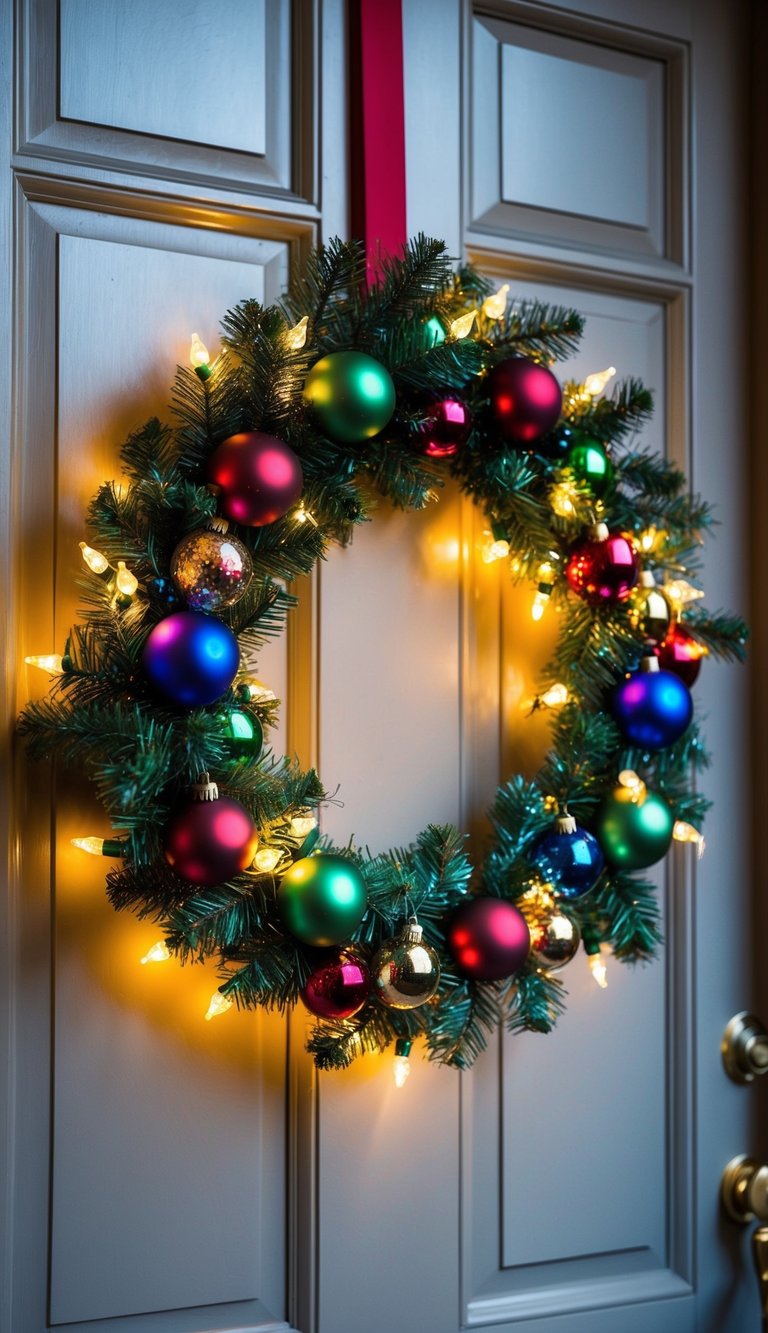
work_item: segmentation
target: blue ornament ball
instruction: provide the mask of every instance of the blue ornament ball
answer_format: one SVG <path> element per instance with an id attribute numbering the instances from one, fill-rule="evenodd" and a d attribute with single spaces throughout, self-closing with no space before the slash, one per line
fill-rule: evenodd
<path id="1" fill-rule="evenodd" d="M 186 610 L 169 615 L 155 626 L 148 637 L 143 654 L 143 667 L 152 685 L 172 703 L 189 708 L 206 706 L 221 697 L 230 686 L 239 666 L 239 651 L 236 638 L 232 631 L 217 618 L 198 611 Z"/>
<path id="2" fill-rule="evenodd" d="M 542 837 L 535 845 L 531 854 L 531 860 L 546 881 L 552 884 L 561 898 L 570 900 L 582 897 L 594 888 L 604 868 L 605 858 L 598 840 L 588 831 L 578 826 L 572 817 L 566 815 L 559 818 L 554 829 Z"/>
<path id="3" fill-rule="evenodd" d="M 628 742 L 645 750 L 657 750 L 674 744 L 687 730 L 693 715 L 693 703 L 689 689 L 678 676 L 669 671 L 659 669 L 657 658 L 645 658 L 639 671 L 631 675 L 616 688 L 612 701 L 612 710 L 623 736 Z"/>

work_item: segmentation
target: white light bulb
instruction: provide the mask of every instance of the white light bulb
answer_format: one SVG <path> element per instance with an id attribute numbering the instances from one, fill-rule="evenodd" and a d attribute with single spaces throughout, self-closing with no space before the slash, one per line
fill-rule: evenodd
<path id="1" fill-rule="evenodd" d="M 501 319 L 505 313 L 509 289 L 509 284 L 505 282 L 496 293 L 486 298 L 482 305 L 483 312 L 487 318 L 495 320 Z"/>
<path id="2" fill-rule="evenodd" d="M 208 1009 L 205 1015 L 205 1021 L 210 1021 L 215 1017 L 221 1015 L 229 1010 L 233 1004 L 232 1000 L 225 996 L 218 990 L 213 993 L 210 1001 Z"/>
<path id="3" fill-rule="evenodd" d="M 285 340 L 287 345 L 290 350 L 299 350 L 305 346 L 307 337 L 308 316 L 304 315 L 295 326 L 286 331 Z"/>
<path id="4" fill-rule="evenodd" d="M 25 657 L 26 664 L 35 666 L 53 675 L 57 675 L 64 674 L 63 662 L 61 654 L 49 654 L 45 655 L 34 655 Z"/>
<path id="5" fill-rule="evenodd" d="M 608 985 L 607 974 L 607 968 L 600 953 L 590 955 L 588 959 L 589 967 L 593 977 L 600 988 L 606 989 Z"/>
<path id="6" fill-rule="evenodd" d="M 127 569 L 125 562 L 121 560 L 118 564 L 116 579 L 116 584 L 120 593 L 129 597 L 133 596 L 138 588 L 138 580 L 131 571 Z"/>
<path id="7" fill-rule="evenodd" d="M 96 574 L 101 574 L 107 571 L 110 567 L 107 557 L 99 551 L 91 547 L 82 540 L 79 544 L 84 560 L 89 569 Z"/>
<path id="8" fill-rule="evenodd" d="M 197 333 L 193 333 L 191 338 L 190 355 L 190 362 L 193 367 L 196 368 L 208 365 L 210 359 L 208 349 L 202 341 Z"/>
<path id="9" fill-rule="evenodd" d="M 265 872 L 269 872 L 275 869 L 281 859 L 282 854 L 278 849 L 270 847 L 262 847 L 257 851 L 252 863 L 253 868 Z"/>
<path id="10" fill-rule="evenodd" d="M 395 1084 L 397 1088 L 402 1088 L 408 1079 L 411 1071 L 410 1061 L 408 1056 L 396 1055 L 393 1062 L 393 1075 Z"/>
<path id="11" fill-rule="evenodd" d="M 146 954 L 142 957 L 140 961 L 143 966 L 149 963 L 166 961 L 170 959 L 171 955 L 164 941 L 159 941 L 152 945 Z"/>
<path id="12" fill-rule="evenodd" d="M 586 377 L 584 385 L 585 391 L 591 398 L 602 393 L 608 383 L 616 374 L 616 367 L 610 367 L 605 370 L 591 374 Z"/>
<path id="13" fill-rule="evenodd" d="M 92 855 L 102 855 L 104 846 L 104 839 L 93 836 L 79 838 L 74 838 L 70 840 L 73 846 Z"/>
<path id="14" fill-rule="evenodd" d="M 477 313 L 473 310 L 453 320 L 450 325 L 449 330 L 449 335 L 456 340 L 462 339 L 470 335 Z"/>

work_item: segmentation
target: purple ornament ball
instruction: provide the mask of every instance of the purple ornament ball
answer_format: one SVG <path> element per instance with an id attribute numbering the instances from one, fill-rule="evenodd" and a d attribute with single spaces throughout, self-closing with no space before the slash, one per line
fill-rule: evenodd
<path id="1" fill-rule="evenodd" d="M 524 965 L 530 950 L 530 935 L 528 925 L 521 911 L 510 902 L 490 896 L 468 899 L 455 913 L 448 928 L 447 946 L 461 973 L 468 977 L 483 981 L 499 980 L 511 976 Z"/>
<path id="2" fill-rule="evenodd" d="M 236 638 L 232 631 L 217 618 L 199 611 L 188 610 L 174 613 L 161 620 L 150 632 L 144 649 L 142 661 L 145 672 L 154 687 L 174 704 L 189 708 L 206 706 L 221 697 L 231 685 L 239 666 L 239 651 Z"/>
<path id="3" fill-rule="evenodd" d="M 301 993 L 301 998 L 309 1011 L 321 1018 L 333 1020 L 343 1020 L 356 1014 L 364 1005 L 369 995 L 371 978 L 368 966 L 362 959 L 347 951 L 340 951 L 324 959 L 311 974 Z"/>
<path id="4" fill-rule="evenodd" d="M 467 439 L 471 426 L 471 417 L 467 405 L 457 398 L 446 398 L 432 404 L 419 432 L 419 450 L 425 456 L 434 459 L 440 459 L 452 456 Z"/>

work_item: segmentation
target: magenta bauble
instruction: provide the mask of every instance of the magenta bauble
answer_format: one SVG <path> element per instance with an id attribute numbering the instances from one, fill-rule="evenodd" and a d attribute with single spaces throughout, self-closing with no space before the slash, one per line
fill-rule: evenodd
<path id="1" fill-rule="evenodd" d="M 219 509 L 225 517 L 244 526 L 259 527 L 274 522 L 290 510 L 299 500 L 303 487 L 303 476 L 300 462 L 290 447 L 277 438 L 261 432 L 244 432 L 230 437 L 222 442 L 210 457 L 207 469 L 208 481 L 220 488 Z"/>
<path id="2" fill-rule="evenodd" d="M 471 416 L 465 403 L 455 398 L 446 398 L 433 403 L 419 430 L 419 451 L 427 457 L 435 459 L 440 459 L 452 456 L 467 439 L 471 426 Z"/>
<path id="3" fill-rule="evenodd" d="M 320 962 L 310 976 L 301 993 L 301 998 L 308 1009 L 318 1017 L 333 1020 L 341 1020 L 351 1017 L 363 1007 L 369 994 L 371 981 L 369 969 L 363 960 L 352 953 L 343 951 L 328 956 Z"/>
<path id="4" fill-rule="evenodd" d="M 627 536 L 619 533 L 610 533 L 604 524 L 600 524 L 591 536 L 574 547 L 566 567 L 566 577 L 572 590 L 591 605 L 597 606 L 607 603 L 627 600 L 637 582 L 639 571 L 638 557 L 633 544 Z"/>
<path id="5" fill-rule="evenodd" d="M 559 382 L 549 369 L 523 357 L 516 357 L 500 362 L 489 375 L 489 392 L 493 416 L 501 435 L 519 445 L 530 445 L 553 428 L 559 419 L 562 405 L 562 392 Z"/>
<path id="6" fill-rule="evenodd" d="M 182 877 L 196 884 L 207 885 L 219 884 L 247 869 L 251 863 L 258 845 L 258 836 L 250 815 L 240 803 L 231 798 L 221 797 L 211 801 L 192 801 L 177 812 L 167 828 L 165 842 L 165 858 Z"/>
<path id="7" fill-rule="evenodd" d="M 701 666 L 701 660 L 707 653 L 706 649 L 690 632 L 684 625 L 677 623 L 672 626 L 656 652 L 661 667 L 676 674 L 690 689 L 697 680 Z"/>
<path id="8" fill-rule="evenodd" d="M 499 980 L 513 975 L 524 965 L 530 950 L 530 933 L 525 917 L 513 903 L 493 897 L 477 897 L 468 900 L 456 911 L 449 925 L 446 942 L 460 972 L 467 977 L 483 981 Z"/>

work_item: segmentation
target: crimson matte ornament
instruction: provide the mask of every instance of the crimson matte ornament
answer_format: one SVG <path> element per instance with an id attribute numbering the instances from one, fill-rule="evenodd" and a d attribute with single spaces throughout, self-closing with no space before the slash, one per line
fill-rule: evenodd
<path id="1" fill-rule="evenodd" d="M 637 582 L 639 570 L 638 556 L 630 539 L 622 534 L 610 533 L 605 523 L 597 523 L 589 537 L 575 546 L 566 565 L 566 576 L 571 589 L 591 605 L 597 606 L 628 599 Z"/>
<path id="2" fill-rule="evenodd" d="M 471 898 L 458 908 L 449 925 L 446 940 L 447 946 L 460 972 L 467 977 L 483 981 L 499 980 L 511 976 L 524 965 L 530 950 L 530 935 L 526 919 L 517 907 L 505 900 L 489 896 Z"/>
<path id="3" fill-rule="evenodd" d="M 275 437 L 261 432 L 245 432 L 229 437 L 220 444 L 210 457 L 207 469 L 208 481 L 220 488 L 219 509 L 226 518 L 245 526 L 260 527 L 276 521 L 297 504 L 303 490 L 303 476 L 300 462 L 288 445 Z"/>
<path id="4" fill-rule="evenodd" d="M 367 905 L 365 882 L 357 866 L 348 858 L 329 853 L 319 853 L 298 859 L 283 876 L 278 895 L 278 906 L 286 928 L 305 944 L 323 948 L 338 945 L 348 941 L 361 920 Z"/>
<path id="5" fill-rule="evenodd" d="M 662 668 L 673 673 L 690 688 L 696 683 L 701 667 L 701 659 L 707 655 L 707 650 L 690 632 L 684 625 L 677 623 L 672 626 L 657 651 L 658 662 Z"/>
<path id="6" fill-rule="evenodd" d="M 243 542 L 228 532 L 226 520 L 213 520 L 220 527 L 204 528 L 188 534 L 176 547 L 171 558 L 171 574 L 176 587 L 190 608 L 207 612 L 215 612 L 235 604 L 244 595 L 252 576 L 252 562 L 250 554 Z"/>
<path id="7" fill-rule="evenodd" d="M 559 419 L 562 405 L 562 391 L 559 383 L 550 370 L 524 357 L 516 357 L 500 362 L 489 375 L 489 391 L 493 417 L 503 437 L 521 445 L 530 445 L 553 428 Z"/>
<path id="8" fill-rule="evenodd" d="M 642 659 L 640 670 L 633 673 L 615 689 L 611 702 L 611 709 L 625 740 L 645 750 L 659 750 L 673 744 L 682 737 L 690 724 L 693 714 L 693 704 L 689 690 L 682 680 L 672 672 L 660 669 L 658 659 L 653 655 Z"/>
<path id="9" fill-rule="evenodd" d="M 452 456 L 467 439 L 471 426 L 471 418 L 468 408 L 461 400 L 454 398 L 445 398 L 431 406 L 425 419 L 419 430 L 419 451 L 427 457 L 434 459 L 440 459 Z"/>
<path id="10" fill-rule="evenodd" d="M 317 361 L 306 377 L 303 398 L 312 408 L 319 423 L 330 439 L 343 444 L 359 444 L 375 436 L 387 425 L 394 411 L 396 398 L 394 384 L 386 368 L 366 353 L 353 350 L 331 353 Z"/>
<path id="11" fill-rule="evenodd" d="M 238 670 L 240 657 L 236 638 L 230 629 L 214 616 L 189 610 L 174 613 L 159 622 L 149 634 L 143 653 L 142 663 L 147 676 L 155 688 L 173 703 L 187 708 L 202 707 L 212 703 L 226 693 Z"/>
<path id="12" fill-rule="evenodd" d="M 246 870 L 251 864 L 258 845 L 258 836 L 250 815 L 237 800 L 219 796 L 216 784 L 208 782 L 208 775 L 204 774 L 200 783 L 193 788 L 195 799 L 177 812 L 169 823 L 165 837 L 165 858 L 178 874 L 195 884 L 204 885 L 219 884 Z"/>
<path id="13" fill-rule="evenodd" d="M 308 1009 L 320 1018 L 338 1021 L 351 1017 L 363 1007 L 369 994 L 371 978 L 368 966 L 362 959 L 349 952 L 342 951 L 328 957 L 316 966 L 301 992 L 301 998 Z"/>

